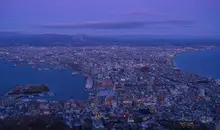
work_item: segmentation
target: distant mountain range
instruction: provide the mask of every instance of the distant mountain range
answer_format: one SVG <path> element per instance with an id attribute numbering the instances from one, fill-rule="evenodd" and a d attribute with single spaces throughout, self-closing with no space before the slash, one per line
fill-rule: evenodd
<path id="1" fill-rule="evenodd" d="M 219 39 L 215 38 L 183 38 L 185 37 L 179 38 L 174 38 L 166 36 L 158 36 L 136 35 L 132 35 L 110 36 L 97 36 L 79 35 L 75 35 L 53 34 L 26 34 L 15 32 L 0 32 L 0 45 L 2 46 L 15 45 L 21 45 L 42 46 L 91 46 L 106 45 L 104 46 L 113 45 L 119 45 L 140 46 L 166 46 L 170 45 L 174 46 L 203 45 L 220 45 L 220 37 Z"/>

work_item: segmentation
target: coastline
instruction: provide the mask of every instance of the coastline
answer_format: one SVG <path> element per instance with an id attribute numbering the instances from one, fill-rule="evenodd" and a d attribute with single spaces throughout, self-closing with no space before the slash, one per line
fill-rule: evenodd
<path id="1" fill-rule="evenodd" d="M 201 78 L 200 75 L 196 75 L 174 69 L 173 68 L 185 62 L 184 59 L 188 59 L 187 54 L 182 62 L 176 62 L 174 57 L 183 52 L 195 51 L 208 48 L 202 47 L 170 47 L 166 48 L 162 47 L 154 48 L 127 48 L 122 52 L 122 48 L 102 48 L 95 48 L 92 52 L 90 49 L 81 54 L 72 55 L 75 49 L 70 49 L 65 56 L 66 60 L 63 63 L 63 59 L 58 57 L 53 58 L 43 53 L 34 64 L 39 60 L 45 59 L 44 62 L 55 66 L 58 73 L 54 73 L 48 74 L 53 83 L 49 83 L 50 86 L 55 86 L 54 92 L 57 92 L 57 98 L 52 101 L 62 104 L 58 101 L 68 102 L 72 99 L 77 102 L 81 100 L 76 98 L 82 97 L 83 108 L 88 107 L 89 111 L 89 117 L 97 117 L 98 120 L 102 116 L 103 108 L 108 108 L 104 111 L 109 111 L 109 107 L 115 108 L 120 107 L 120 110 L 116 113 L 120 118 L 122 112 L 127 115 L 128 111 L 133 113 L 138 112 L 143 108 L 145 104 L 155 112 L 155 119 L 165 119 L 189 121 L 203 121 L 204 112 L 211 120 L 216 115 L 213 111 L 216 107 L 216 101 L 220 101 L 218 96 L 220 91 L 219 86 L 211 79 Z M 93 78 L 94 82 L 100 79 L 101 80 L 108 76 L 112 78 L 113 77 L 112 81 L 117 83 L 114 87 L 106 83 L 106 87 L 99 87 L 90 90 L 93 92 L 86 93 L 86 97 L 82 95 L 85 91 L 84 87 L 85 83 L 85 77 L 79 76 L 74 76 L 75 80 L 72 77 L 71 72 L 65 70 L 59 73 L 59 68 L 76 68 L 89 78 Z M 41 80 L 42 78 L 47 79 L 47 75 L 48 71 L 36 71 L 38 77 L 32 80 L 29 80 L 28 76 L 36 73 L 31 73 L 27 76 L 23 78 L 19 78 L 15 82 L 25 81 L 35 82 L 39 77 L 39 82 L 43 82 L 47 83 L 47 80 Z M 34 70 L 29 70 L 25 71 L 27 67 L 23 69 L 18 69 L 17 76 L 22 72 L 31 72 Z M 7 65 L 11 66 L 13 64 L 5 64 L 5 70 L 2 74 L 12 75 L 13 73 L 6 74 L 8 72 Z M 9 56 L 4 56 L 13 59 L 13 56 L 19 55 L 13 53 Z M 20 59 L 32 60 L 32 57 L 28 58 L 21 56 Z M 129 111 L 129 106 L 133 105 L 134 109 Z M 170 111 L 171 107 L 175 107 L 175 111 Z M 184 117 L 184 113 L 189 113 L 188 117 Z M 54 50 L 54 55 L 58 52 Z M 63 97 L 59 95 L 64 93 Z M 195 107 L 199 107 L 199 109 L 194 109 Z M 69 83 L 70 79 L 73 84 Z M 92 111 L 94 115 L 90 115 Z M 73 58 L 69 59 L 70 55 Z M 29 55 L 33 53 L 32 50 Z M 97 67 L 98 70 L 93 69 Z M 148 72 L 144 70 L 147 68 Z M 7 76 L 5 80 L 9 79 Z M 88 97 L 92 97 L 91 98 L 87 100 Z M 168 119 L 166 114 L 170 117 Z M 65 77 L 67 73 L 68 77 Z M 104 74 L 99 76 L 98 74 Z M 5 86 L 9 86 L 7 83 Z"/>
<path id="2" fill-rule="evenodd" d="M 186 47 L 182 48 L 179 50 L 178 50 L 170 55 L 169 59 L 170 61 L 170 65 L 168 66 L 172 69 L 173 67 L 173 69 L 177 69 L 185 73 L 186 72 L 186 73 L 199 75 L 201 77 L 205 77 L 203 76 L 202 76 L 193 72 L 187 72 L 181 69 L 181 68 L 177 66 L 177 64 L 175 60 L 175 57 L 180 54 L 185 53 L 197 51 L 206 50 L 216 49 L 216 48 L 220 49 L 219 47 L 206 47 L 202 46 L 204 47 Z M 84 77 L 84 81 L 85 83 L 83 88 L 85 92 L 86 90 L 87 79 L 91 76 L 89 74 L 83 71 L 80 67 L 72 65 L 74 66 L 71 67 L 61 66 L 54 64 L 50 64 L 48 65 L 52 67 L 52 71 L 53 69 L 58 70 L 71 70 L 71 72 L 79 72 L 77 73 L 81 75 Z M 30 64 L 25 64 L 32 69 L 33 69 Z M 13 63 L 13 59 L 12 61 L 10 61 L 6 59 L 4 59 L 8 62 L 9 62 Z M 88 100 L 90 96 L 88 95 L 89 96 L 85 99 L 82 100 Z M 47 64 L 49 63 L 44 63 Z M 50 68 L 49 71 L 51 70 Z"/>
<path id="3" fill-rule="evenodd" d="M 218 78 L 217 79 L 210 75 L 208 75 L 204 76 L 197 72 L 194 72 L 186 71 L 179 67 L 176 62 L 176 59 L 175 59 L 177 55 L 180 55 L 184 53 L 195 52 L 201 51 L 212 50 L 219 50 L 220 52 L 220 47 L 215 47 L 211 48 L 206 48 L 200 49 L 186 50 L 179 52 L 175 53 L 171 58 L 171 61 L 172 65 L 171 65 L 173 69 L 177 69 L 181 71 L 186 73 L 199 75 L 200 77 L 207 78 L 211 78 L 217 80 Z"/>
<path id="4" fill-rule="evenodd" d="M 83 82 L 82 90 L 80 90 L 80 94 L 81 93 L 83 89 L 83 92 L 87 93 L 85 98 L 81 96 L 78 97 L 76 96 L 77 101 L 78 100 L 82 100 L 80 101 L 88 100 L 89 98 L 89 93 L 85 91 L 86 80 L 87 78 L 79 71 L 75 71 L 75 70 L 68 67 L 63 69 L 68 71 L 70 72 L 65 72 L 64 75 L 66 75 L 66 73 L 70 73 L 68 74 L 69 78 L 68 79 L 73 77 L 73 80 L 75 80 L 74 77 L 78 75 L 80 75 L 84 78 L 83 79 L 84 84 Z M 27 64 L 20 66 L 19 66 L 16 68 L 13 67 L 14 62 L 6 59 L 2 60 L 1 59 L 0 61 L 6 62 L 4 63 L 8 63 L 9 67 L 12 68 L 16 69 L 20 67 L 24 67 L 32 70 L 33 74 L 35 70 L 38 76 L 41 71 L 44 75 L 44 73 L 49 71 L 50 72 L 55 71 L 55 73 L 59 73 L 63 70 L 58 70 L 60 69 L 55 66 L 54 67 L 48 70 L 43 70 L 45 69 L 40 70 L 32 68 L 31 65 Z M 54 93 L 55 95 L 55 99 L 53 99 L 53 97 L 45 95 L 45 97 L 44 98 L 48 100 L 56 100 L 63 101 L 71 99 L 75 99 L 76 98 L 74 98 L 70 96 L 66 98 L 65 97 L 65 96 L 60 99 L 58 99 L 61 95 L 60 96 L 59 89 L 59 85 L 54 86 L 54 84 L 51 85 L 51 83 L 52 81 L 45 82 L 41 82 L 41 79 L 39 83 L 38 79 L 36 82 L 37 84 L 46 83 L 46 84 L 50 83 L 50 88 L 56 88 L 50 93 Z M 6 93 L 2 93 L 1 97 L 4 97 L 7 92 L 14 88 L 14 86 L 9 85 L 11 86 L 7 86 L 5 87 L 10 89 L 8 91 L 6 88 Z M 66 88 L 69 89 L 71 85 L 72 87 L 73 90 L 78 88 L 80 87 L 75 88 L 73 85 L 75 84 L 71 84 Z M 78 72 L 78 74 L 76 75 L 72 75 L 72 72 Z M 26 84 L 22 78 L 21 84 Z M 35 84 L 35 82 L 36 81 L 32 80 L 30 81 L 34 81 L 29 84 Z M 19 83 L 13 83 L 16 84 L 20 84 L 20 80 L 19 79 Z M 56 92 L 58 96 L 57 98 L 56 96 Z M 61 89 L 63 87 L 61 86 L 60 86 Z M 41 97 L 39 96 L 39 98 L 43 98 Z M 50 80 L 49 78 L 48 80 Z M 45 81 L 44 79 L 43 81 Z M 68 82 L 67 84 L 69 84 Z M 79 84 L 81 84 L 80 82 Z M 77 86 L 79 86 L 78 84 Z"/>

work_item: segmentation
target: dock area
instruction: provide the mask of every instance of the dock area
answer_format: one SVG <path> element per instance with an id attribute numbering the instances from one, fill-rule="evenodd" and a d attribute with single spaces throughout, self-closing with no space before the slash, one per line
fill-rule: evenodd
<path id="1" fill-rule="evenodd" d="M 5 96 L 25 96 L 32 95 L 41 94 L 48 93 L 49 91 L 49 89 L 47 85 L 45 84 L 33 84 L 31 85 L 17 85 L 7 93 L 6 92 Z"/>

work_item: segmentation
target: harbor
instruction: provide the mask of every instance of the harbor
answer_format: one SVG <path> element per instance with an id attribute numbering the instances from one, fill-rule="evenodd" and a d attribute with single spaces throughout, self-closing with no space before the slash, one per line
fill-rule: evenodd
<path id="1" fill-rule="evenodd" d="M 54 100 L 66 100 L 71 98 L 80 100 L 84 100 L 88 99 L 89 94 L 85 90 L 86 78 L 82 75 L 80 74 L 72 75 L 72 70 L 68 69 L 61 71 L 58 69 L 53 69 L 45 70 L 43 69 L 39 71 L 35 69 L 31 69 L 33 68 L 27 64 L 18 65 L 18 62 L 16 67 L 12 67 L 15 63 L 13 61 L 9 62 L 4 60 L 0 60 L 0 67 L 5 69 L 1 69 L 1 75 L 2 73 L 1 79 L 5 82 L 0 82 L 0 96 L 5 96 L 9 91 L 13 90 L 16 86 L 17 85 L 29 85 L 33 84 L 37 85 L 46 84 L 50 90 L 50 91 L 45 94 L 39 93 L 33 94 L 29 96 L 31 96 L 35 95 L 40 98 L 42 98 Z"/>
<path id="2" fill-rule="evenodd" d="M 15 87 L 5 94 L 5 96 L 10 97 L 18 96 L 20 97 L 25 96 L 29 96 L 36 95 L 43 96 L 43 94 L 48 94 L 49 90 L 48 86 L 45 84 L 35 84 L 29 85 L 25 84 L 23 85 L 16 85 Z"/>

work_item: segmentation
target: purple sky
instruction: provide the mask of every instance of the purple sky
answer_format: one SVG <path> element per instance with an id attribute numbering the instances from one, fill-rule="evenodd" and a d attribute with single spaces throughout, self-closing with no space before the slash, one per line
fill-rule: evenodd
<path id="1" fill-rule="evenodd" d="M 220 0 L 0 0 L 0 31 L 21 31 L 29 33 L 58 33 L 81 34 L 135 34 L 164 35 L 197 35 L 220 36 Z"/>

